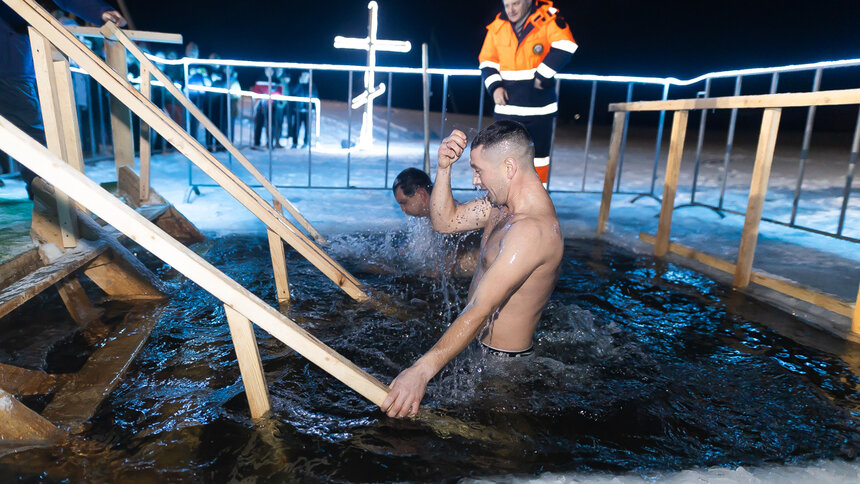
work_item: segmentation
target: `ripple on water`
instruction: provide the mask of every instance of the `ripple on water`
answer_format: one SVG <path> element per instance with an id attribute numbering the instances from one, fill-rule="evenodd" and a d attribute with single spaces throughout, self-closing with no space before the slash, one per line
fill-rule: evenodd
<path id="1" fill-rule="evenodd" d="M 857 422 L 860 399 L 856 372 L 835 353 L 800 345 L 735 310 L 740 298 L 700 274 L 594 242 L 580 240 L 567 243 L 562 276 L 535 335 L 536 354 L 530 358 L 499 360 L 472 346 L 430 383 L 425 401 L 434 416 L 419 420 L 393 420 L 273 338 L 256 330 L 273 406 L 273 418 L 252 423 L 221 305 L 194 285 L 178 277 L 167 277 L 172 296 L 147 346 L 81 438 L 62 448 L 33 449 L 0 458 L 0 469 L 19 475 L 109 481 L 132 478 L 170 481 L 243 479 L 380 481 L 441 479 L 465 476 L 543 474 L 548 472 L 619 473 L 623 476 L 676 476 L 670 470 L 813 464 L 821 459 L 853 460 L 860 441 Z M 331 250 L 336 259 L 390 301 L 390 312 L 352 301 L 293 251 L 287 251 L 293 297 L 288 316 L 385 383 L 432 345 L 462 308 L 469 280 L 450 275 L 452 241 L 435 235 L 425 223 L 414 221 L 404 232 L 352 234 L 333 238 Z M 204 249 L 206 258 L 267 301 L 275 301 L 266 239 L 236 236 L 219 238 Z M 772 316 L 779 313 L 743 299 L 744 307 L 755 306 Z M 150 259 L 164 277 L 171 272 Z"/>

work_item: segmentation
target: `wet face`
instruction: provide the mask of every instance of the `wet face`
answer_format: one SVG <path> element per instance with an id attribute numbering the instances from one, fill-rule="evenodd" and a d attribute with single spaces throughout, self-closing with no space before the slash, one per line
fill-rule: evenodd
<path id="1" fill-rule="evenodd" d="M 528 10 L 529 0 L 504 0 L 503 3 L 506 15 L 511 23 L 516 23 L 523 19 Z"/>
<path id="2" fill-rule="evenodd" d="M 399 186 L 394 192 L 395 198 L 404 214 L 415 217 L 429 217 L 429 194 L 424 188 L 417 188 L 411 197 L 404 194 Z"/>
<path id="3" fill-rule="evenodd" d="M 487 198 L 492 204 L 497 205 L 504 204 L 507 198 L 507 180 L 504 175 L 504 164 L 495 159 L 492 153 L 484 153 L 484 146 L 478 146 L 471 151 L 470 160 L 470 165 L 473 170 L 473 184 L 483 190 L 487 191 Z"/>

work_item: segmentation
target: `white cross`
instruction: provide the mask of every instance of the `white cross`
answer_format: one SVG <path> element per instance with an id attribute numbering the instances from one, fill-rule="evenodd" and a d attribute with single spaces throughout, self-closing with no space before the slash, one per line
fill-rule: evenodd
<path id="1" fill-rule="evenodd" d="M 371 147 L 373 140 L 373 100 L 383 94 L 386 88 L 384 82 L 375 87 L 376 51 L 398 52 L 405 53 L 411 51 L 411 43 L 407 41 L 377 40 L 377 19 L 378 5 L 376 1 L 369 1 L 368 6 L 369 14 L 368 37 L 362 38 L 351 38 L 336 36 L 334 42 L 334 48 L 340 48 L 366 50 L 368 54 L 364 82 L 365 91 L 352 99 L 352 109 L 357 109 L 364 105 L 365 109 L 359 143 L 360 147 Z"/>

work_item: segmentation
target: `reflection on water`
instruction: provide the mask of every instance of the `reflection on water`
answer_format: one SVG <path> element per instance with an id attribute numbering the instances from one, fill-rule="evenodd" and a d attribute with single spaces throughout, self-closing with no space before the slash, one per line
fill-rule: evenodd
<path id="1" fill-rule="evenodd" d="M 94 481 L 219 481 L 257 477 L 264 480 L 351 481 L 431 480 L 471 476 L 597 471 L 639 474 L 715 466 L 798 465 L 823 459 L 853 460 L 860 442 L 858 376 L 835 353 L 858 352 L 822 338 L 818 349 L 793 342 L 756 321 L 780 319 L 790 326 L 792 318 L 735 294 L 701 275 L 676 266 L 633 255 L 595 241 L 567 242 L 562 276 L 537 332 L 535 357 L 500 361 L 472 347 L 431 382 L 425 401 L 435 416 L 416 421 L 388 419 L 370 404 L 266 334 L 257 332 L 274 411 L 271 420 L 251 422 L 221 304 L 165 266 L 158 271 L 175 290 L 160 322 L 126 379 L 95 415 L 90 429 L 65 446 L 27 450 L 0 458 L 0 471 L 7 475 Z M 461 308 L 469 280 L 447 275 L 444 257 L 436 244 L 445 244 L 417 222 L 404 234 L 354 234 L 333 240 L 333 255 L 369 286 L 389 296 L 400 309 L 394 317 L 353 301 L 292 251 L 288 263 L 294 301 L 288 316 L 385 383 L 431 346 Z M 276 300 L 265 238 L 225 237 L 200 250 L 223 271 L 273 304 Z"/>

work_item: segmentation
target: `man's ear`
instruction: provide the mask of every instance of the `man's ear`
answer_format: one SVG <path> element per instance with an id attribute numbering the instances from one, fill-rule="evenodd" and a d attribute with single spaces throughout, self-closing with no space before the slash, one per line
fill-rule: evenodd
<path id="1" fill-rule="evenodd" d="M 505 171 L 505 175 L 509 180 L 514 178 L 518 170 L 518 163 L 513 157 L 509 157 L 504 160 L 503 164 Z"/>

